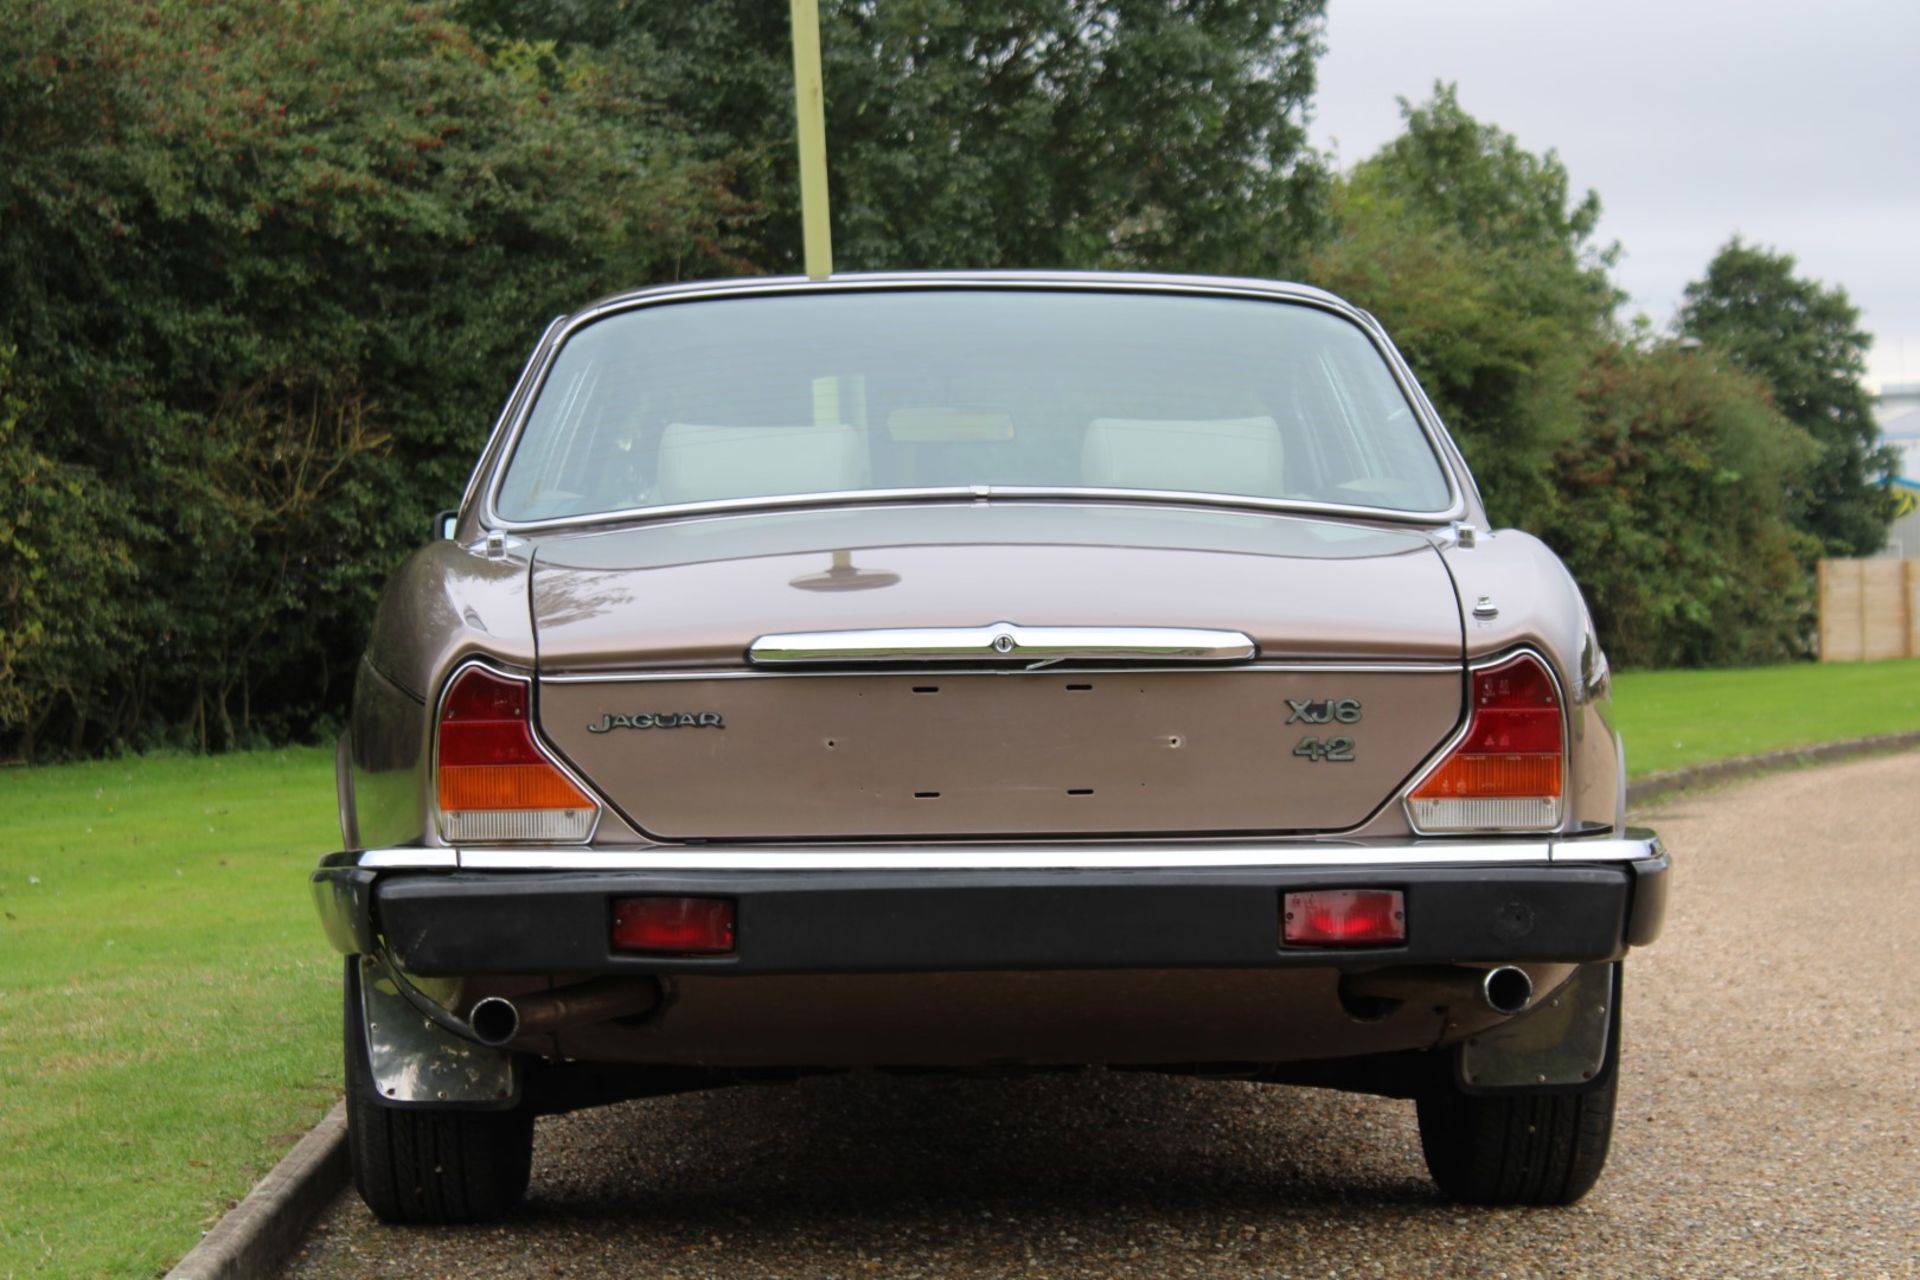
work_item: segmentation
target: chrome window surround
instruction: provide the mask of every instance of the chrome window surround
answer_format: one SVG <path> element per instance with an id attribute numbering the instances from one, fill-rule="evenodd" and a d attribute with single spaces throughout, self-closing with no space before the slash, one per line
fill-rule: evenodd
<path id="1" fill-rule="evenodd" d="M 1517 834 L 1549 834 L 1567 831 L 1572 819 L 1570 762 L 1571 758 L 1570 710 L 1563 683 L 1553 662 L 1535 646 L 1521 645 L 1469 663 L 1463 675 L 1463 716 L 1460 724 L 1443 745 L 1420 766 L 1397 795 L 1409 826 L 1417 835 L 1441 838 L 1469 839 L 1509 832 Z M 1411 801 L 1412 793 L 1444 763 L 1470 732 L 1473 718 L 1472 678 L 1478 672 L 1524 655 L 1533 657 L 1547 673 L 1558 697 L 1561 722 L 1561 795 L 1563 803 L 1559 820 L 1553 827 L 1531 828 L 1492 828 L 1463 831 L 1434 832 L 1422 828 L 1414 817 Z"/>
<path id="2" fill-rule="evenodd" d="M 1129 659 L 1193 662 L 1241 662 L 1253 658 L 1257 650 L 1252 638 L 1238 631 L 1194 628 L 1102 626 L 1023 626 L 999 622 L 979 627 L 933 627 L 822 631 L 762 635 L 751 642 L 746 653 L 750 662 L 763 665 L 817 662 L 961 661 L 996 660 L 1038 666 L 1076 660 Z"/>
<path id="3" fill-rule="evenodd" d="M 1666 849 L 1650 831 L 1633 831 L 1624 837 L 1540 838 L 1519 840 L 1413 841 L 1374 844 L 1329 842 L 1235 846 L 1163 844 L 1137 845 L 1106 843 L 1045 845 L 921 846 L 662 846 L 614 849 L 552 848 L 391 848 L 334 854 L 322 860 L 321 869 L 537 871 L 676 871 L 985 870 L 1112 870 L 1170 868 L 1342 869 L 1466 865 L 1538 865 L 1634 862 L 1662 858 Z"/>
<path id="4" fill-rule="evenodd" d="M 499 441 L 531 388 L 534 373 L 542 362 L 542 357 L 553 337 L 566 320 L 567 316 L 556 316 L 547 325 L 528 356 L 513 384 L 483 448 L 477 464 L 470 474 L 459 505 L 455 528 L 472 508 L 474 499 Z"/>
<path id="5" fill-rule="evenodd" d="M 1372 313 L 1356 309 L 1360 318 L 1374 335 L 1379 345 L 1391 355 L 1390 365 L 1407 370 L 1405 386 L 1411 390 L 1418 404 L 1435 428 L 1435 437 L 1441 441 L 1461 483 L 1473 506 L 1483 511 L 1485 506 L 1479 486 L 1458 444 L 1445 429 L 1439 410 L 1421 384 L 1411 373 L 1411 365 L 1399 351 L 1392 338 Z"/>
<path id="6" fill-rule="evenodd" d="M 526 685 L 528 690 L 529 729 L 536 747 L 544 758 L 594 802 L 595 814 L 592 822 L 577 846 L 589 845 L 597 833 L 608 809 L 607 799 L 564 760 L 540 732 L 537 703 L 538 683 L 530 674 L 507 669 L 495 663 L 471 658 L 456 665 L 442 682 L 434 703 L 432 730 L 432 744 L 427 781 L 428 809 L 432 816 L 434 833 L 443 843 L 449 840 L 438 795 L 440 735 L 445 700 L 460 676 L 470 669 L 480 669 L 493 676 Z"/>
<path id="7" fill-rule="evenodd" d="M 672 286 L 608 298 L 550 327 L 536 352 L 538 367 L 516 392 L 504 438 L 497 428 L 474 475 L 489 472 L 481 519 L 488 529 L 522 532 L 668 518 L 701 513 L 912 501 L 976 501 L 996 498 L 1169 503 L 1330 515 L 1413 524 L 1443 524 L 1469 514 L 1461 477 L 1468 475 L 1464 462 L 1406 363 L 1371 317 L 1325 291 L 1277 282 L 1156 275 L 985 272 L 965 274 L 847 276 L 816 282 L 791 277 Z M 538 394 L 567 339 L 581 329 L 609 316 L 653 306 L 723 298 L 842 292 L 934 292 L 961 290 L 1087 291 L 1243 298 L 1315 307 L 1358 326 L 1382 358 L 1425 435 L 1448 487 L 1449 506 L 1430 512 L 1187 491 L 1066 486 L 959 486 L 857 490 L 667 504 L 531 521 L 508 521 L 497 512 L 498 494 Z"/>

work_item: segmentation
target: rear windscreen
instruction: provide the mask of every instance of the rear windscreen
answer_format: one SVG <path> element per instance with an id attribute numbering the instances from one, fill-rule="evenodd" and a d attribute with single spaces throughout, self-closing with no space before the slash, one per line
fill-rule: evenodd
<path id="1" fill-rule="evenodd" d="M 725 298 L 650 306 L 606 317 L 569 337 L 549 370 L 497 490 L 497 515 L 521 523 L 643 508 L 772 496 L 957 488 L 1148 490 L 1334 504 L 1416 513 L 1447 509 L 1452 495 L 1433 448 L 1379 350 L 1356 324 L 1313 306 L 1276 301 L 1144 293 L 973 289 L 851 292 Z"/>

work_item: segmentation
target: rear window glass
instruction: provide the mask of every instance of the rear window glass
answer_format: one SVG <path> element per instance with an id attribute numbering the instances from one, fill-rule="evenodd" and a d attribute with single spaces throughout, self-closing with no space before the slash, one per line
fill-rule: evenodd
<path id="1" fill-rule="evenodd" d="M 1156 490 L 1433 513 L 1450 505 L 1446 474 L 1378 349 L 1352 322 L 1309 305 L 1167 294 L 974 289 L 744 297 L 655 305 L 613 315 L 573 334 L 555 359 L 510 459 L 495 502 L 498 515 L 513 522 L 568 518 L 643 508 L 772 496 L 954 488 Z"/>

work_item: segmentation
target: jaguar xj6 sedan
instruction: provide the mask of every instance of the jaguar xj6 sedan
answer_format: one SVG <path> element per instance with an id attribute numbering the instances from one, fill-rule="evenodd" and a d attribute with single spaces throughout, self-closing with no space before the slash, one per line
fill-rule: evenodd
<path id="1" fill-rule="evenodd" d="M 1660 931 L 1670 860 L 1653 834 L 1625 826 L 1622 748 L 1609 716 L 1610 671 L 1578 589 L 1550 550 L 1522 531 L 1492 531 L 1464 460 L 1388 337 L 1369 315 L 1315 289 L 1239 279 L 959 273 L 667 287 L 612 297 L 552 323 L 520 375 L 460 505 L 389 584 L 366 652 L 337 771 L 343 845 L 312 876 L 320 916 L 345 961 L 345 1068 L 355 1182 L 387 1221 L 460 1222 L 503 1214 L 525 1194 L 535 1116 L 635 1097 L 849 1070 L 971 1073 L 1078 1067 L 1192 1073 L 1369 1092 L 1413 1101 L 1427 1165 L 1444 1194 L 1477 1203 L 1567 1204 L 1590 1189 L 1606 1157 L 1618 1075 L 1623 957 Z"/>

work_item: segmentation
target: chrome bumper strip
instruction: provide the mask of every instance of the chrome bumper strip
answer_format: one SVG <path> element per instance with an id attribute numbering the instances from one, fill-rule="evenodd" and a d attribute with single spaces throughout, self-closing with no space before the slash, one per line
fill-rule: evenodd
<path id="1" fill-rule="evenodd" d="M 458 851 L 452 849 L 440 848 L 397 848 L 393 849 L 370 849 L 355 854 L 333 855 L 342 861 L 327 860 L 323 865 L 354 866 L 373 869 L 453 870 L 459 867 Z"/>
<path id="2" fill-rule="evenodd" d="M 534 871 L 606 870 L 611 871 L 954 870 L 1050 870 L 1238 867 L 1327 868 L 1564 863 L 1617 863 L 1659 858 L 1666 851 L 1650 832 L 1633 831 L 1627 837 L 1475 842 L 1428 840 L 1388 844 L 1142 845 L 922 846 L 752 846 L 748 847 L 670 846 L 609 849 L 553 848 L 380 849 L 331 855 L 322 866 L 375 869 Z"/>

